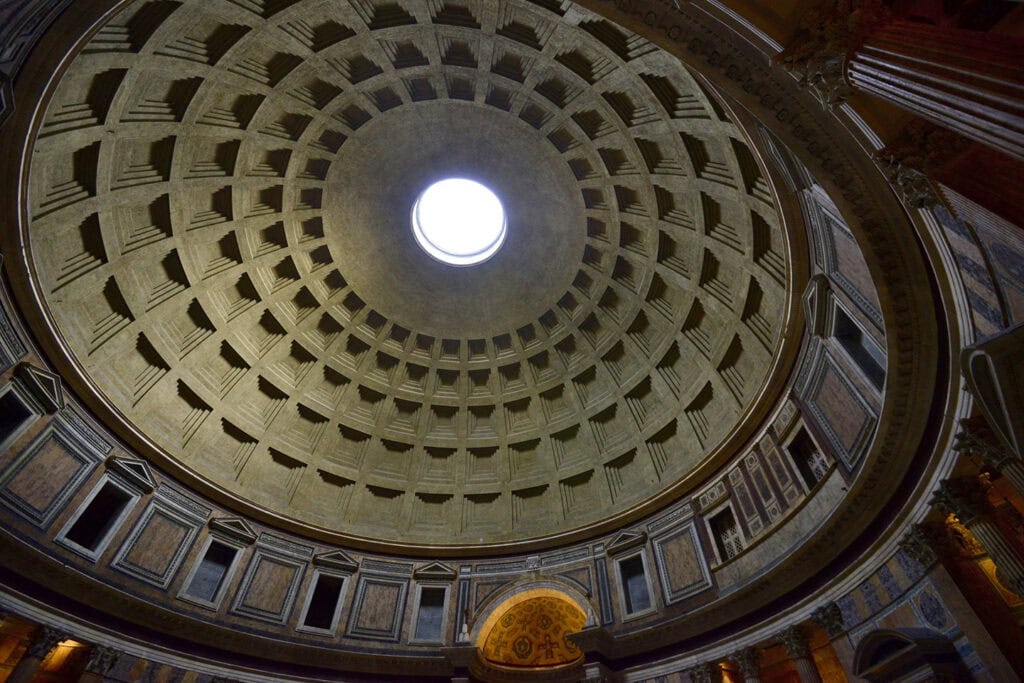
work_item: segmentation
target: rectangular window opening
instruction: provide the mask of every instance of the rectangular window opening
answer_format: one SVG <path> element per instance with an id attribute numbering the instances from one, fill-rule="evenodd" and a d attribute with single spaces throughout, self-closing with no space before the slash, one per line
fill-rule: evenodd
<path id="1" fill-rule="evenodd" d="M 108 480 L 79 515 L 65 535 L 65 539 L 91 552 L 96 551 L 107 536 L 125 508 L 134 497 Z"/>
<path id="2" fill-rule="evenodd" d="M 237 549 L 216 541 L 212 541 L 209 546 L 193 576 L 186 592 L 188 596 L 207 602 L 214 602 L 219 592 L 225 577 L 237 553 Z"/>
<path id="3" fill-rule="evenodd" d="M 344 582 L 344 578 L 323 574 L 319 574 L 316 581 L 303 622 L 306 627 L 324 630 L 331 630 L 334 625 L 334 619 Z"/>
<path id="4" fill-rule="evenodd" d="M 627 614 L 633 614 L 645 611 L 651 607 L 651 601 L 643 561 L 640 555 L 635 556 L 622 560 L 618 564 L 625 602 L 625 609 Z"/>
<path id="5" fill-rule="evenodd" d="M 814 442 L 805 428 L 801 427 L 787 447 L 790 454 L 808 489 L 813 488 L 827 473 L 829 466 L 829 462 Z"/>
<path id="6" fill-rule="evenodd" d="M 17 434 L 34 415 L 33 411 L 25 405 L 13 390 L 9 390 L 0 395 L 0 444 L 5 443 L 10 438 Z"/>
<path id="7" fill-rule="evenodd" d="M 421 641 L 438 642 L 442 640 L 442 634 L 446 589 L 441 587 L 423 587 L 421 590 L 415 634 L 415 639 Z"/>
<path id="8" fill-rule="evenodd" d="M 709 519 L 709 523 L 718 551 L 723 562 L 734 557 L 740 553 L 744 547 L 742 536 L 731 508 L 727 507 Z"/>
<path id="9" fill-rule="evenodd" d="M 871 383 L 875 388 L 881 390 L 884 383 L 886 361 L 884 353 L 872 339 L 864 333 L 861 329 L 841 308 L 836 306 L 836 319 L 834 336 L 862 373 Z"/>

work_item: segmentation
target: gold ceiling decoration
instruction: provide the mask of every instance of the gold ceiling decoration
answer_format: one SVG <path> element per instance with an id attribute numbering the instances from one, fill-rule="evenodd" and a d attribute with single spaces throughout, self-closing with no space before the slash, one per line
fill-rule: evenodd
<path id="1" fill-rule="evenodd" d="M 564 666 L 582 659 L 582 653 L 574 643 L 565 636 L 582 630 L 587 619 L 581 609 L 569 599 L 546 594 L 516 602 L 507 608 L 500 607 L 496 610 L 500 615 L 486 636 L 482 649 L 483 657 L 489 662 L 500 666 L 542 668 Z"/>

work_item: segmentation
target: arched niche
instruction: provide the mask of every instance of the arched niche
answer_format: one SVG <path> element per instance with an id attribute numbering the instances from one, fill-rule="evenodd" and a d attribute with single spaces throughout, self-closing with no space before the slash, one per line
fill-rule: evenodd
<path id="1" fill-rule="evenodd" d="M 859 643 L 854 655 L 853 669 L 856 676 L 871 682 L 895 683 L 899 681 L 924 680 L 948 681 L 971 680 L 953 643 L 939 633 L 926 629 L 880 629 L 867 634 Z"/>
<path id="2" fill-rule="evenodd" d="M 520 584 L 507 588 L 491 598 L 475 620 L 470 641 L 477 650 L 474 673 L 486 680 L 510 680 L 516 678 L 535 680 L 560 680 L 559 675 L 583 666 L 584 654 L 568 636 L 596 623 L 595 613 L 588 599 L 572 587 L 553 580 Z"/>

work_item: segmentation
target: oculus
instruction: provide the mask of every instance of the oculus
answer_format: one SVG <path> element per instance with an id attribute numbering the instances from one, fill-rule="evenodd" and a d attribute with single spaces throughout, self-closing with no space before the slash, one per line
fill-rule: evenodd
<path id="1" fill-rule="evenodd" d="M 457 266 L 469 266 L 481 263 L 492 257 L 503 245 L 507 232 L 507 218 L 501 202 L 489 188 L 475 181 L 462 178 L 449 178 L 431 184 L 417 199 L 412 210 L 412 230 L 418 244 L 430 257 L 447 264 Z"/>

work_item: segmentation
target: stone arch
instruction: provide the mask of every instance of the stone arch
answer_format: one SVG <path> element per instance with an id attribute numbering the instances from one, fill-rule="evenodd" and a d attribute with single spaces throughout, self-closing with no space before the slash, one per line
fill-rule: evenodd
<path id="1" fill-rule="evenodd" d="M 546 680 L 561 680 L 561 676 L 578 669 L 584 663 L 584 654 L 568 636 L 583 629 L 594 616 L 588 601 L 571 595 L 561 585 L 556 588 L 543 585 L 557 583 L 547 581 L 521 584 L 507 589 L 491 601 L 485 615 L 476 621 L 472 642 L 476 650 L 474 670 L 482 680 L 502 680 L 527 675 L 533 680 L 538 676 Z"/>
<path id="2" fill-rule="evenodd" d="M 859 642 L 854 655 L 853 668 L 854 674 L 870 682 L 914 680 L 922 680 L 922 676 L 928 676 L 930 680 L 964 680 L 968 673 L 954 645 L 949 639 L 934 631 L 928 629 L 912 628 L 908 629 L 879 629 L 868 634 Z"/>
<path id="3" fill-rule="evenodd" d="M 501 615 L 502 609 L 513 605 L 512 600 L 522 601 L 529 598 L 525 596 L 534 594 L 538 596 L 545 595 L 555 598 L 571 600 L 585 615 L 584 629 L 599 625 L 598 613 L 590 594 L 584 594 L 574 583 L 556 578 L 546 578 L 542 580 L 529 580 L 518 582 L 500 589 L 485 599 L 474 615 L 469 620 L 469 638 L 463 638 L 473 644 L 478 644 L 481 636 Z"/>

